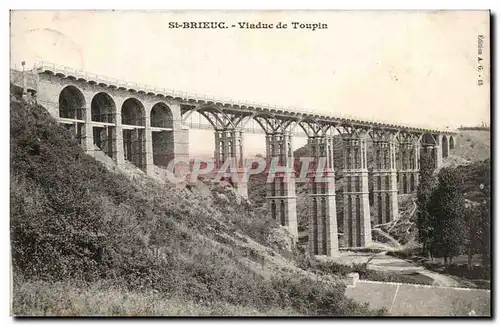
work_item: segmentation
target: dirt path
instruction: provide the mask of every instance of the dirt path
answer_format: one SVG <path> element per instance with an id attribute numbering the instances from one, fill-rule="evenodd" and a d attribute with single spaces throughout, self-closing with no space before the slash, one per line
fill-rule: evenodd
<path id="1" fill-rule="evenodd" d="M 340 263 L 349 265 L 353 263 L 362 263 L 369 262 L 367 267 L 372 270 L 397 274 L 407 274 L 418 273 L 428 277 L 434 280 L 434 284 L 432 285 L 447 287 L 456 287 L 460 284 L 452 278 L 445 275 L 428 270 L 424 267 L 403 259 L 387 255 L 385 251 L 378 253 L 364 253 L 342 252 L 339 259 Z"/>
<path id="2" fill-rule="evenodd" d="M 386 255 L 386 252 L 382 252 L 373 255 L 373 257 L 368 266 L 368 268 L 380 271 L 386 271 L 403 272 L 408 273 L 415 272 L 431 278 L 435 281 L 433 285 L 440 286 L 451 287 L 455 287 L 459 286 L 459 283 L 450 277 L 426 269 L 422 266 L 418 266 L 411 262 L 398 258 Z"/>
<path id="3" fill-rule="evenodd" d="M 460 285 L 458 282 L 451 278 L 445 275 L 434 272 L 424 269 L 425 270 L 418 272 L 421 274 L 429 277 L 433 279 L 435 284 L 432 285 L 435 285 L 447 287 L 459 287 Z"/>

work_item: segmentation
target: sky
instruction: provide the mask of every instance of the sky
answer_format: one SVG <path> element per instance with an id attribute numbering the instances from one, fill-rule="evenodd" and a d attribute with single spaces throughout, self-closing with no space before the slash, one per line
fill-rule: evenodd
<path id="1" fill-rule="evenodd" d="M 490 124 L 489 91 L 489 13 L 485 11 L 412 11 L 267 11 L 190 11 L 11 11 L 11 67 L 19 67 L 23 59 L 30 66 L 42 60 L 125 80 L 195 93 L 308 110 L 324 114 L 352 116 L 373 120 L 433 128 L 455 128 L 461 125 L 477 125 L 483 122 Z M 191 131 L 192 151 L 212 153 L 213 149 L 213 133 L 209 131 Z M 217 21 L 236 28 L 218 29 L 171 29 L 168 23 L 185 21 Z M 239 29 L 238 22 L 287 23 L 288 29 Z M 245 146 L 249 152 L 262 153 L 264 136 L 246 135 Z M 478 35 L 484 35 L 483 53 L 484 85 L 478 86 Z M 291 22 L 327 24 L 327 28 L 315 30 L 291 28 Z M 301 146 L 305 139 L 296 139 L 294 148 Z"/>

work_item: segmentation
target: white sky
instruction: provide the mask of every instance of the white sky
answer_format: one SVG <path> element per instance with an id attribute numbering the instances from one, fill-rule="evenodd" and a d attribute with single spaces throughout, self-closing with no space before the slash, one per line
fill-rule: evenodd
<path id="1" fill-rule="evenodd" d="M 35 61 L 44 60 L 126 80 L 196 93 L 204 93 L 217 96 L 308 109 L 320 113 L 344 114 L 397 123 L 442 128 L 489 123 L 489 69 L 483 86 L 477 86 L 477 34 L 485 35 L 484 53 L 489 53 L 489 13 L 468 11 L 456 12 L 352 12 L 347 11 L 257 12 L 181 12 L 136 12 L 40 11 L 34 12 L 16 11 L 11 13 L 11 67 L 24 60 L 31 66 Z M 225 21 L 230 25 L 240 21 L 276 23 L 280 21 L 319 22 L 328 24 L 328 29 L 313 31 L 292 30 L 244 30 L 233 28 L 222 30 L 174 30 L 168 28 L 168 21 Z M 208 131 L 196 131 L 191 134 L 193 151 L 213 152 L 213 134 Z M 263 151 L 263 136 L 248 135 L 245 142 L 248 154 Z M 489 56 L 483 64 L 489 68 Z M 304 142 L 296 140 L 294 148 Z"/>

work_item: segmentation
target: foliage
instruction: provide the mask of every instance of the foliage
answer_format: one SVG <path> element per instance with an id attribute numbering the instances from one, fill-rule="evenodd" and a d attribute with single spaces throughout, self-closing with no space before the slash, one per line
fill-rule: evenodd
<path id="1" fill-rule="evenodd" d="M 417 219 L 416 223 L 418 231 L 418 239 L 423 245 L 423 250 L 425 255 L 430 248 L 430 244 L 432 241 L 432 227 L 431 220 L 432 218 L 429 212 L 429 200 L 436 182 L 436 179 L 433 174 L 433 163 L 430 155 L 426 154 L 421 156 L 420 171 L 420 179 L 417 191 Z"/>
<path id="2" fill-rule="evenodd" d="M 296 277 L 273 279 L 273 287 L 279 291 L 279 302 L 285 307 L 292 307 L 301 314 L 310 315 L 325 315 L 348 316 L 367 316 L 371 315 L 378 316 L 385 314 L 386 310 L 379 310 L 373 311 L 369 309 L 367 304 L 363 305 L 356 304 L 350 299 L 344 299 L 343 294 L 345 290 L 344 286 L 340 287 L 322 279 L 312 280 L 307 277 Z"/>
<path id="3" fill-rule="evenodd" d="M 460 191 L 465 195 L 467 210 L 466 208 L 465 220 L 467 231 L 466 243 L 467 245 L 467 251 L 469 256 L 478 253 L 482 255 L 483 259 L 483 266 L 490 266 L 490 249 L 491 245 L 490 241 L 491 221 L 491 194 L 490 190 L 491 186 L 491 164 L 490 159 L 464 166 L 457 166 L 456 173 L 462 176 L 463 181 L 460 185 Z"/>
<path id="4" fill-rule="evenodd" d="M 417 218 L 418 238 L 423 246 L 423 252 L 427 255 L 432 253 L 433 256 L 450 258 L 462 252 L 467 252 L 469 259 L 469 268 L 473 268 L 470 262 L 473 255 L 479 253 L 483 256 L 484 266 L 489 266 L 490 256 L 490 182 L 490 159 L 472 164 L 441 169 L 439 176 L 439 181 L 437 185 L 433 174 L 433 170 L 428 157 L 423 156 L 421 162 L 420 181 L 417 200 Z"/>
<path id="5" fill-rule="evenodd" d="M 291 308 L 279 308 L 269 307 L 263 310 L 257 310 L 253 307 L 232 305 L 222 302 L 208 303 L 198 303 L 185 299 L 173 298 L 165 294 L 153 291 L 143 291 L 123 289 L 115 285 L 104 282 L 97 282 L 89 284 L 74 282 L 58 282 L 29 281 L 25 282 L 16 282 L 14 301 L 14 314 L 18 316 L 260 316 L 293 316 L 299 314 Z"/>
<path id="6" fill-rule="evenodd" d="M 483 266 L 490 267 L 491 263 L 491 196 L 491 168 L 489 164 L 487 166 L 481 179 L 482 179 L 483 183 L 481 183 L 483 186 L 480 185 L 481 191 L 484 195 L 484 199 L 480 205 L 480 221 L 479 225 L 480 233 L 480 241 L 478 241 L 479 247 L 479 251 L 483 258 Z"/>

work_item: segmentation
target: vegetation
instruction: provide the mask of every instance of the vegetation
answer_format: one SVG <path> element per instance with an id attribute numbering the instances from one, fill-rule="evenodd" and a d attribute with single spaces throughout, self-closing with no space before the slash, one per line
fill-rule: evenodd
<path id="1" fill-rule="evenodd" d="M 421 165 L 421 178 L 419 187 L 417 204 L 418 208 L 417 219 L 417 225 L 420 242 L 423 244 L 424 254 L 436 257 L 444 257 L 445 263 L 451 263 L 454 256 L 466 253 L 468 257 L 468 267 L 472 270 L 472 257 L 476 254 L 481 254 L 483 258 L 483 263 L 485 267 L 489 266 L 490 252 L 490 170 L 489 161 L 480 162 L 470 166 L 460 166 L 456 168 L 444 168 L 439 172 L 437 184 L 430 168 L 428 160 L 424 158 Z"/>
<path id="2" fill-rule="evenodd" d="M 458 185 L 460 182 L 459 177 L 454 170 L 445 168 L 440 171 L 438 178 L 439 183 L 429 199 L 428 208 L 428 212 L 431 217 L 431 254 L 434 256 L 444 257 L 445 265 L 449 258 L 451 264 L 452 257 L 461 253 L 461 247 L 464 243 L 465 215 L 465 202 L 462 194 L 459 190 Z"/>
<path id="3" fill-rule="evenodd" d="M 163 293 L 152 291 L 125 290 L 118 286 L 101 282 L 89 283 L 61 282 L 28 281 L 15 283 L 13 305 L 16 309 L 16 315 L 27 316 L 100 316 L 106 315 L 117 316 L 222 316 L 227 315 L 250 316 L 262 315 L 275 316 L 290 316 L 297 315 L 297 312 L 289 308 L 282 309 L 271 307 L 264 311 L 259 311 L 252 307 L 232 305 L 223 302 L 209 303 L 199 303 L 192 301 L 173 298 Z"/>
<path id="4" fill-rule="evenodd" d="M 490 158 L 491 154 L 491 130 L 462 130 L 457 134 L 455 146 L 450 152 L 451 156 L 446 159 L 444 163 L 451 164 L 454 166 L 462 165 L 466 169 L 465 165 L 476 162 L 483 161 Z"/>
<path id="5" fill-rule="evenodd" d="M 146 177 L 140 173 L 130 176 L 109 171 L 106 167 L 84 153 L 77 141 L 40 106 L 30 105 L 16 97 L 18 90 L 14 89 L 11 105 L 11 181 L 10 208 L 13 287 L 13 313 L 17 315 L 67 315 L 176 314 L 167 308 L 169 302 L 176 302 L 194 314 L 247 314 L 251 309 L 263 315 L 271 310 L 275 313 L 314 315 L 374 315 L 382 313 L 357 304 L 344 296 L 345 285 L 324 279 L 294 267 L 294 254 L 281 244 L 287 241 L 286 237 L 273 238 L 273 234 L 280 230 L 276 223 L 257 213 L 245 202 L 236 200 L 230 191 L 219 197 L 223 189 L 212 189 L 214 200 L 199 198 L 186 189 L 177 189 Z M 282 266 L 268 262 L 268 270 L 262 267 L 268 261 L 278 257 L 288 265 Z M 291 261 L 282 257 L 292 257 Z"/>
<path id="6" fill-rule="evenodd" d="M 432 220 L 429 210 L 429 204 L 433 189 L 435 186 L 436 180 L 433 174 L 433 163 L 429 155 L 424 155 L 421 157 L 420 172 L 420 179 L 417 191 L 417 218 L 416 223 L 418 231 L 418 240 L 423 246 L 423 251 L 424 255 L 430 255 L 431 246 L 433 237 Z"/>

